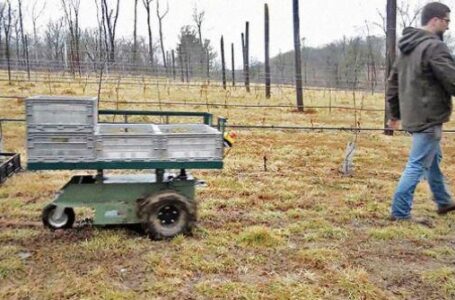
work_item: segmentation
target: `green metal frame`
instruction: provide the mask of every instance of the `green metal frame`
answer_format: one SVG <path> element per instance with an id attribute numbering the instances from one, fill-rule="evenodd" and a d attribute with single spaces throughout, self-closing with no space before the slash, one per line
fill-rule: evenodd
<path id="1" fill-rule="evenodd" d="M 223 169 L 223 161 L 202 161 L 186 162 L 164 161 L 157 161 L 153 162 L 75 162 L 73 163 L 65 162 L 27 163 L 27 169 L 32 171 L 45 170 L 87 170 L 122 169 L 199 169 Z"/>
<path id="2" fill-rule="evenodd" d="M 113 183 L 98 182 L 95 176 L 75 176 L 58 192 L 56 199 L 51 203 L 62 208 L 70 207 L 71 208 L 84 207 L 93 209 L 95 213 L 93 224 L 98 225 L 137 224 L 141 222 L 138 216 L 137 209 L 137 201 L 160 192 L 171 190 L 176 192 L 184 196 L 191 201 L 194 201 L 195 191 L 195 179 L 158 182 L 154 181 L 141 180 L 141 176 L 137 176 L 134 180 L 129 179 L 129 182 L 122 182 L 121 178 L 127 178 L 124 176 L 118 176 L 111 178 L 117 181 Z"/>

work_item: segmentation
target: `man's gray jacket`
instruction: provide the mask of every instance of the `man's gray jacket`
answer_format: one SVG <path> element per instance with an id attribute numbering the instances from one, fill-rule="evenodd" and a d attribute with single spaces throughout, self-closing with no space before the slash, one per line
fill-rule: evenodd
<path id="1" fill-rule="evenodd" d="M 447 45 L 436 35 L 422 29 L 409 27 L 404 29 L 403 36 L 399 42 L 400 53 L 389 76 L 386 94 L 389 105 L 391 118 L 401 120 L 403 129 L 412 132 L 418 132 L 437 124 L 441 124 L 449 121 L 452 109 L 451 95 L 455 95 L 455 64 Z"/>

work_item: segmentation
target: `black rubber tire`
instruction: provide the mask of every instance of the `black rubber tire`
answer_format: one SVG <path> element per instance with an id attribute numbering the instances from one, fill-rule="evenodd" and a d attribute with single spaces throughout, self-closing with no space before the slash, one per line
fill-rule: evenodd
<path id="1" fill-rule="evenodd" d="M 74 223 L 75 219 L 75 214 L 73 209 L 68 207 L 64 209 L 63 213 L 65 218 L 64 223 L 57 225 L 54 224 L 52 220 L 52 216 L 55 209 L 56 209 L 56 205 L 52 204 L 50 204 L 43 208 L 42 215 L 42 221 L 45 227 L 46 227 L 53 230 L 62 229 L 67 229 L 72 227 Z"/>
<path id="2" fill-rule="evenodd" d="M 187 235 L 191 233 L 192 229 L 196 222 L 196 204 L 185 197 L 173 191 L 166 191 L 147 197 L 140 205 L 138 210 L 140 215 L 145 233 L 153 240 L 158 240 L 169 239 L 181 234 Z"/>

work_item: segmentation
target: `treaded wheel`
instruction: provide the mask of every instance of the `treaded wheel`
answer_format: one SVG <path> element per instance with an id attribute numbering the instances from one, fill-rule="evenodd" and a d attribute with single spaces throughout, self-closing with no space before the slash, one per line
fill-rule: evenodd
<path id="1" fill-rule="evenodd" d="M 42 215 L 42 221 L 44 226 L 54 230 L 71 228 L 73 226 L 75 219 L 75 214 L 73 208 L 65 208 L 60 218 L 56 218 L 55 215 L 56 209 L 56 205 L 50 204 L 43 208 Z"/>
<path id="2" fill-rule="evenodd" d="M 151 239 L 157 240 L 168 239 L 180 234 L 189 234 L 191 231 L 196 221 L 196 205 L 185 197 L 173 191 L 168 191 L 150 196 L 141 203 L 139 209 L 139 213 L 142 220 L 142 224 L 145 231 Z"/>

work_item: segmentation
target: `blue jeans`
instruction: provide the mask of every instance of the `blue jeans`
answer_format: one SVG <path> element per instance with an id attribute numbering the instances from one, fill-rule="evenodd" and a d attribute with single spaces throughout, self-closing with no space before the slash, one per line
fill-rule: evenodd
<path id="1" fill-rule="evenodd" d="M 442 159 L 442 154 L 440 144 L 442 133 L 442 125 L 436 125 L 423 131 L 412 134 L 412 146 L 407 164 L 396 189 L 392 204 L 391 213 L 392 217 L 400 219 L 406 219 L 411 217 L 411 212 L 414 192 L 417 185 L 424 176 L 427 179 L 435 202 L 438 207 L 443 207 L 452 203 L 451 195 L 440 168 L 440 163 Z"/>

